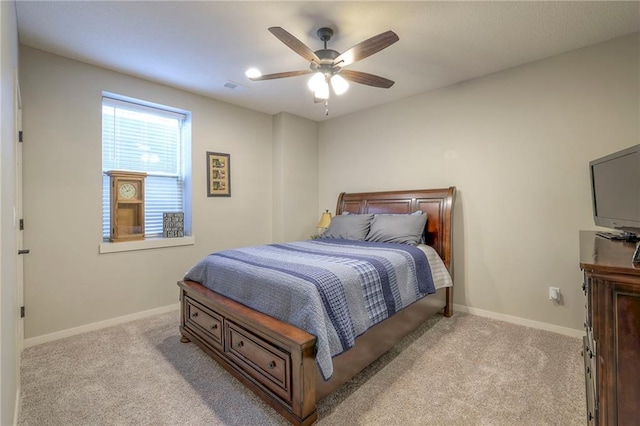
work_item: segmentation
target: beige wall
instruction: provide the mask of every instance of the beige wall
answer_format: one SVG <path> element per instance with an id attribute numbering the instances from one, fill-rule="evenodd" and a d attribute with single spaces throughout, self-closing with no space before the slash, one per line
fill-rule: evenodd
<path id="1" fill-rule="evenodd" d="M 0 119 L 1 123 L 0 130 L 0 425 L 13 425 L 19 384 L 19 371 L 20 361 L 18 351 L 20 339 L 17 335 L 19 316 L 16 283 L 17 275 L 16 260 L 17 252 L 13 208 L 16 204 L 15 179 L 15 153 L 14 144 L 16 132 L 16 99 L 15 80 L 18 64 L 18 41 L 14 2 L 0 2 Z"/>
<path id="2" fill-rule="evenodd" d="M 317 231 L 314 227 L 320 216 L 320 211 L 318 207 L 318 162 L 317 139 L 317 123 L 304 118 L 285 113 L 278 113 L 273 120 L 273 184 L 274 202 L 273 225 L 273 238 L 274 242 L 290 241 L 307 239 Z"/>
<path id="3" fill-rule="evenodd" d="M 639 56 L 640 36 L 636 34 L 594 46 L 321 123 L 319 129 L 320 206 L 332 205 L 340 191 L 403 189 L 455 186 L 459 189 L 454 221 L 455 303 L 469 307 L 575 329 L 582 329 L 584 306 L 578 262 L 578 230 L 593 228 L 587 162 L 600 156 L 639 143 Z M 563 304 L 555 307 L 548 298 L 548 286 L 561 287 Z"/>
<path id="4" fill-rule="evenodd" d="M 213 251 L 233 247 L 271 242 L 272 216 L 272 120 L 270 116 L 21 46 L 20 58 L 24 113 L 24 180 L 25 244 L 32 252 L 25 259 L 25 302 L 28 313 L 25 323 L 25 337 L 30 338 L 177 303 L 178 291 L 176 283 L 196 261 Z M 97 254 L 101 236 L 101 91 L 105 91 L 192 111 L 193 228 L 196 244 L 191 246 L 106 254 Z M 231 197 L 206 197 L 205 151 L 231 153 Z"/>

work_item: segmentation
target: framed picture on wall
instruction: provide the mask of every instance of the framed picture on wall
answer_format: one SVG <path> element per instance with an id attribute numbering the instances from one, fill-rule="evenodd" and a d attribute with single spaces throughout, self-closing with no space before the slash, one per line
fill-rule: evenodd
<path id="1" fill-rule="evenodd" d="M 207 152 L 207 197 L 224 196 L 231 196 L 230 181 L 230 154 L 211 152 Z"/>

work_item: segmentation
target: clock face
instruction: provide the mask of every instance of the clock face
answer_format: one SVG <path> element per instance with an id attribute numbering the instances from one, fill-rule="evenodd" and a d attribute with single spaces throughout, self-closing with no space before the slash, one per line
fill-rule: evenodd
<path id="1" fill-rule="evenodd" d="M 119 186 L 118 191 L 119 194 L 122 199 L 131 199 L 135 197 L 137 193 L 137 189 L 136 188 L 133 184 L 129 183 L 124 183 Z"/>

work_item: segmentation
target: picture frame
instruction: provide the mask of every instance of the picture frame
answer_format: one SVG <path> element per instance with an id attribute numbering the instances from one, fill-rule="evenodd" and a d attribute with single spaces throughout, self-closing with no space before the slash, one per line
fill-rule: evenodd
<path id="1" fill-rule="evenodd" d="M 207 162 L 207 197 L 227 197 L 231 196 L 230 179 L 230 154 L 213 152 L 206 152 Z"/>

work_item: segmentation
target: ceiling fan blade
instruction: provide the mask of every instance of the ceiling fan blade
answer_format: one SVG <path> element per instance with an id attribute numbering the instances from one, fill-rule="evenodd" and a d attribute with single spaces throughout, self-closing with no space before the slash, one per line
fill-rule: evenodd
<path id="1" fill-rule="evenodd" d="M 320 60 L 313 50 L 312 50 L 294 36 L 282 28 L 280 27 L 271 27 L 267 29 L 276 37 L 286 45 L 305 59 L 310 62 L 315 62 L 319 64 Z"/>
<path id="2" fill-rule="evenodd" d="M 263 75 L 259 77 L 249 78 L 250 80 L 255 81 L 267 80 L 283 78 L 292 77 L 309 74 L 313 72 L 310 70 L 304 70 L 300 71 L 293 71 L 285 72 Z"/>
<path id="3" fill-rule="evenodd" d="M 344 67 L 374 54 L 386 48 L 399 40 L 397 34 L 390 30 L 368 39 L 352 47 L 337 57 L 334 61 L 334 65 L 340 67 Z"/>
<path id="4" fill-rule="evenodd" d="M 353 82 L 370 86 L 382 88 L 389 88 L 394 85 L 394 81 L 379 76 L 358 71 L 342 69 L 339 74 L 344 78 Z"/>

